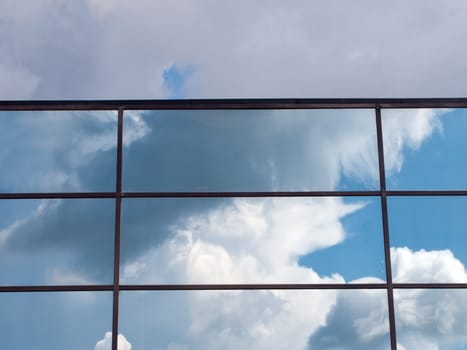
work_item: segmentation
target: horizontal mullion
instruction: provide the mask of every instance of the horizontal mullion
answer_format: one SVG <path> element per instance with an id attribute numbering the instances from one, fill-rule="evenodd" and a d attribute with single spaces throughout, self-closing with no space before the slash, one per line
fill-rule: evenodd
<path id="1" fill-rule="evenodd" d="M 348 289 L 352 290 L 375 289 L 389 289 L 388 283 L 330 283 L 322 284 L 318 283 L 310 284 L 292 283 L 284 284 L 274 283 L 272 284 L 157 284 L 135 285 L 119 285 L 119 290 L 126 291 L 150 291 L 203 290 L 343 290 Z M 113 285 L 22 285 L 20 286 L 0 286 L 0 292 L 68 292 L 91 291 L 113 291 Z M 392 289 L 467 289 L 467 283 L 392 283 Z"/>
<path id="2" fill-rule="evenodd" d="M 116 198 L 118 195 L 114 192 L 67 192 L 63 193 L 0 193 L 0 199 L 62 199 L 75 198 L 79 199 L 94 198 Z"/>
<path id="3" fill-rule="evenodd" d="M 161 284 L 153 285 L 120 285 L 120 290 L 133 291 L 141 290 L 142 291 L 158 290 L 163 291 L 186 290 L 300 290 L 351 289 L 387 289 L 387 283 L 352 284 L 338 283 L 322 284 L 318 283 L 312 284 L 298 284 L 294 283 L 292 284 Z"/>
<path id="4" fill-rule="evenodd" d="M 0 286 L 0 293 L 3 292 L 68 292 L 91 291 L 113 291 L 113 285 L 34 285 L 22 285 L 20 286 Z"/>
<path id="5" fill-rule="evenodd" d="M 119 197 L 126 198 L 183 198 L 240 197 L 339 197 L 382 196 L 382 191 L 364 191 L 267 191 L 255 192 L 251 191 L 233 192 L 136 192 L 124 192 L 120 194 L 116 192 L 66 192 L 60 193 L 56 192 L 48 193 L 0 193 L 0 199 L 63 199 L 74 198 L 78 199 L 95 198 L 115 198 Z M 383 193 L 387 196 L 467 196 L 467 190 L 390 190 Z"/>
<path id="6" fill-rule="evenodd" d="M 393 283 L 392 285 L 394 289 L 467 289 L 467 283 Z"/>
<path id="7" fill-rule="evenodd" d="M 467 190 L 387 190 L 386 193 L 387 196 L 467 196 Z"/>
<path id="8" fill-rule="evenodd" d="M 249 192 L 123 192 L 120 197 L 127 198 L 166 198 L 201 197 L 334 197 L 357 196 L 378 196 L 382 193 L 379 191 L 273 191 L 253 192 L 247 191 Z"/>

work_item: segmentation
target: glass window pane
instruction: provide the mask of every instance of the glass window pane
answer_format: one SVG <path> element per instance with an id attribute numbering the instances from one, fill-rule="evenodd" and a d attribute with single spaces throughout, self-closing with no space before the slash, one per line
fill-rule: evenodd
<path id="1" fill-rule="evenodd" d="M 68 192 L 91 191 L 115 191 L 116 152 L 117 130 L 117 117 L 115 112 L 109 111 L 63 111 L 29 112 L 0 112 L 0 192 Z"/>
<path id="2" fill-rule="evenodd" d="M 350 200 L 339 198 L 163 198 L 159 199 L 124 199 L 122 209 L 121 254 L 121 283 L 128 284 L 167 283 L 338 283 L 351 282 L 364 277 L 360 282 L 374 282 L 374 278 L 385 279 L 384 256 L 381 228 L 379 198 L 362 198 Z"/>
<path id="3" fill-rule="evenodd" d="M 381 290 L 327 291 L 274 291 L 213 291 L 121 292 L 119 329 L 134 349 L 269 349 L 346 349 L 390 350 L 386 292 Z"/>
<path id="4" fill-rule="evenodd" d="M 467 291 L 463 289 L 456 290 L 450 289 L 418 289 L 416 290 L 395 290 L 394 293 L 396 331 L 398 342 L 398 350 L 436 349 L 449 350 L 459 350 L 467 348 L 467 325 L 465 319 L 467 312 Z"/>
<path id="5" fill-rule="evenodd" d="M 66 349 L 74 350 L 91 349 L 99 350 L 104 349 L 95 347 L 99 340 L 103 339 L 106 332 L 111 331 L 112 311 L 112 293 L 106 292 L 65 292 L 37 293 L 0 293 L 0 336 L 3 349 L 61 350 Z"/>
<path id="6" fill-rule="evenodd" d="M 373 110 L 233 110 L 183 111 L 143 111 L 125 112 L 123 186 L 125 191 L 193 191 L 261 191 L 359 189 L 373 189 L 378 187 L 378 172 L 374 115 Z"/>
<path id="7" fill-rule="evenodd" d="M 111 199 L 64 199 L 60 200 L 0 200 L 0 269 L 0 285 L 49 284 L 88 284 L 111 283 L 113 276 L 113 259 L 115 214 L 115 201 Z"/>
<path id="8" fill-rule="evenodd" d="M 467 210 L 467 197 L 390 197 L 388 201 L 389 223 L 391 242 L 391 254 L 393 278 L 394 282 L 428 282 L 432 283 L 455 282 L 467 283 L 467 276 L 465 272 L 465 266 L 467 262 L 467 222 L 465 214 Z"/>
<path id="9" fill-rule="evenodd" d="M 435 190 L 440 189 L 467 189 L 467 159 L 465 155 L 467 151 L 467 109 L 408 109 L 404 110 L 382 110 L 383 122 L 384 149 L 387 183 L 387 189 Z"/>

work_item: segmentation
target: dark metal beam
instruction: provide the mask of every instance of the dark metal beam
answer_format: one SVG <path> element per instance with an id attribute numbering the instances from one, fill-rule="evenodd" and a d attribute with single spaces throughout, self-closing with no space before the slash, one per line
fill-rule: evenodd
<path id="1" fill-rule="evenodd" d="M 377 107 L 386 108 L 467 108 L 467 98 L 371 98 L 367 99 L 361 98 L 280 98 L 224 99 L 188 99 L 178 100 L 174 99 L 144 100 L 34 100 L 23 101 L 19 100 L 0 101 L 0 111 L 21 111 L 68 110 L 117 110 L 121 109 L 132 110 L 205 110 L 228 109 L 318 109 L 373 109 Z"/>

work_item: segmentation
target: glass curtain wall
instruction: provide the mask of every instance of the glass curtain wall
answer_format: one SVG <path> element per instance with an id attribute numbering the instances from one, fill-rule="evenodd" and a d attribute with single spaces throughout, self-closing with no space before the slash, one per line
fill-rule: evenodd
<path id="1" fill-rule="evenodd" d="M 467 210 L 467 101 L 458 100 L 347 100 L 263 100 L 161 101 L 0 103 L 0 338 L 5 348 L 120 350 L 159 349 L 415 349 L 467 350 L 467 222 L 464 214 Z"/>

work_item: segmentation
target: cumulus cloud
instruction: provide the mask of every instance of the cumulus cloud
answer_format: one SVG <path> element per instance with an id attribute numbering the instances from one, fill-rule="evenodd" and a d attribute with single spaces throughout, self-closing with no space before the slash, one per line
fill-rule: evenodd
<path id="1" fill-rule="evenodd" d="M 162 347 L 176 340 L 178 345 L 195 349 L 202 348 L 213 349 L 226 346 L 261 349 L 280 349 L 287 345 L 296 348 L 326 349 L 387 349 L 389 345 L 389 332 L 386 291 L 373 290 L 356 290 L 352 291 L 315 291 L 309 292 L 286 291 L 196 292 L 184 293 L 184 298 L 175 295 L 173 300 L 148 294 L 123 303 L 128 311 L 121 314 L 133 321 L 145 313 L 141 308 L 161 309 L 163 303 L 165 308 L 176 311 L 177 324 L 185 326 L 166 329 L 160 324 L 159 332 L 169 332 L 173 336 L 159 340 L 152 337 L 145 338 L 148 343 Z M 421 346 L 428 349 L 458 348 L 467 342 L 465 320 L 467 306 L 463 290 L 404 290 L 394 290 L 398 346 L 402 349 L 417 349 Z M 391 252 L 396 263 L 394 268 L 396 279 L 403 267 L 405 276 L 420 276 L 435 271 L 440 271 L 435 282 L 448 281 L 451 272 L 444 267 L 462 265 L 451 253 L 443 251 L 412 251 L 407 248 L 393 248 Z M 149 322 L 144 318 L 146 326 L 139 324 L 146 334 L 151 334 L 152 327 L 162 321 Z M 367 277 L 351 282 L 358 283 L 383 283 L 378 279 Z M 131 326 L 126 325 L 127 331 L 132 333 Z M 222 270 L 222 266 L 213 268 Z M 238 261 L 233 258 L 233 265 Z M 410 279 L 403 282 L 414 282 Z M 467 273 L 463 272 L 464 280 Z"/>
<path id="2" fill-rule="evenodd" d="M 327 312 L 335 302 L 336 291 L 208 291 L 169 293 L 126 293 L 121 296 L 121 319 L 120 326 L 123 332 L 132 338 L 133 347 L 167 349 L 176 344 L 179 348 L 202 349 L 236 348 L 249 349 L 281 349 L 289 347 L 295 349 L 304 349 L 309 334 L 324 324 Z"/>
<path id="3" fill-rule="evenodd" d="M 337 300 L 327 315 L 325 325 L 312 334 L 309 340 L 308 349 L 317 349 L 330 350 L 334 349 L 345 350 L 355 349 L 380 350 L 390 348 L 389 333 L 389 327 L 387 309 L 387 299 L 385 291 L 371 290 L 360 290 L 356 291 L 339 291 L 337 294 Z M 375 279 L 369 279 L 375 283 L 380 283 L 384 281 Z M 370 282 L 366 278 L 365 282 Z M 363 282 L 362 280 L 354 282 Z"/>
<path id="4" fill-rule="evenodd" d="M 112 348 L 112 332 L 106 332 L 103 339 L 99 340 L 96 344 L 94 350 L 111 350 Z M 118 338 L 118 344 L 117 346 L 118 350 L 131 350 L 132 346 L 130 342 L 126 339 L 124 335 L 120 334 L 119 334 L 117 340 Z"/>
<path id="5" fill-rule="evenodd" d="M 453 289 L 395 289 L 394 294 L 398 348 L 405 349 L 457 349 L 467 344 L 466 327 L 467 302 L 465 300 L 465 291 Z M 388 345 L 388 331 L 387 300 L 384 291 L 340 291 L 337 296 L 337 301 L 327 316 L 325 325 L 310 337 L 309 344 L 310 349 L 386 349 Z M 413 251 L 405 247 L 391 248 L 394 278 L 395 282 L 430 282 L 434 283 L 449 282 L 465 282 L 467 274 L 463 265 L 450 251 Z"/>
<path id="6" fill-rule="evenodd" d="M 224 203 L 204 213 L 190 216 L 172 225 L 170 239 L 155 247 L 126 266 L 122 277 L 125 282 L 131 283 L 144 281 L 151 282 L 233 283 L 248 282 L 302 282 L 307 283 L 318 282 L 322 279 L 312 269 L 298 266 L 298 260 L 301 255 L 338 244 L 344 240 L 345 232 L 340 221 L 343 216 L 352 214 L 364 204 L 344 204 L 340 198 L 316 198 L 298 199 L 282 198 L 280 199 L 236 199 L 231 203 Z M 341 276 L 336 274 L 330 280 L 343 281 Z M 167 269 L 153 269 L 166 263 Z"/>
<path id="7" fill-rule="evenodd" d="M 449 249 L 441 250 L 426 250 L 412 251 L 410 248 L 404 247 L 392 248 L 391 249 L 391 255 L 393 278 L 394 282 L 403 283 L 467 283 L 467 275 L 463 263 L 455 257 Z"/>
<path id="8" fill-rule="evenodd" d="M 463 348 L 467 343 L 466 328 L 466 318 L 467 304 L 465 301 L 465 291 L 459 290 L 439 289 L 441 290 L 400 290 L 396 291 L 394 297 L 395 305 L 398 342 L 408 349 L 415 349 L 422 345 L 425 349 Z"/>
<path id="9" fill-rule="evenodd" d="M 282 198 L 278 199 L 236 199 L 230 203 L 223 203 L 214 208 L 185 218 L 173 225 L 171 237 L 134 261 L 126 265 L 122 274 L 123 283 L 267 283 L 284 282 L 317 283 L 326 282 L 343 283 L 345 279 L 337 273 L 327 277 L 318 275 L 312 268 L 298 265 L 298 258 L 302 254 L 338 244 L 344 240 L 345 232 L 340 222 L 341 218 L 360 209 L 363 204 L 346 204 L 337 198 Z M 128 297 L 122 299 L 123 330 L 129 334 L 135 326 L 149 333 L 154 326 L 162 333 L 172 334 L 172 337 L 146 338 L 146 346 L 165 348 L 175 340 L 179 346 L 196 349 L 216 349 L 224 347 L 265 349 L 304 348 L 310 334 L 324 324 L 326 315 L 336 302 L 337 291 L 264 291 L 260 292 L 242 291 L 184 292 L 184 297 L 177 295 L 172 297 L 144 295 L 135 299 Z M 143 299 L 145 309 L 165 309 L 164 314 L 174 312 L 178 324 L 184 326 L 173 329 L 157 320 L 142 322 L 138 318 L 148 314 L 141 310 Z M 370 323 L 375 323 L 379 316 L 368 319 L 355 317 L 361 331 Z M 375 329 L 375 337 L 381 332 Z"/>

